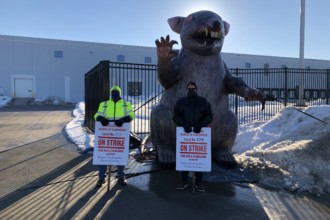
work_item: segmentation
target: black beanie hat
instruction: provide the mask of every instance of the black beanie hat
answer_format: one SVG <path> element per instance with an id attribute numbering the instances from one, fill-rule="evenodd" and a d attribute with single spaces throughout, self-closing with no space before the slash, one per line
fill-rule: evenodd
<path id="1" fill-rule="evenodd" d="M 196 89 L 197 91 L 197 85 L 193 82 L 191 81 L 187 83 L 186 90 L 187 90 L 189 85 L 193 85 Z"/>

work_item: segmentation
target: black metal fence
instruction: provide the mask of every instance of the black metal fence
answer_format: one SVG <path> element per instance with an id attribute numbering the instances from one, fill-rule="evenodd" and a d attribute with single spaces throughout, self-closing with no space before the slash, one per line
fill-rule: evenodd
<path id="1" fill-rule="evenodd" d="M 230 95 L 230 107 L 237 115 L 239 119 L 239 124 L 243 124 L 252 122 L 256 120 L 260 121 L 264 121 L 268 120 L 281 110 L 284 106 L 293 106 L 297 104 L 300 97 L 304 99 L 307 105 L 316 105 L 329 104 L 330 98 L 330 74 L 329 69 L 313 69 L 270 68 L 266 69 L 231 69 L 232 74 L 243 78 L 246 83 L 252 87 L 260 89 L 265 93 L 274 96 L 278 101 L 268 102 L 264 111 L 261 111 L 261 106 L 259 102 L 247 102 L 242 98 L 235 95 Z M 163 89 L 158 81 L 157 74 L 157 65 L 110 62 L 110 61 L 102 61 L 85 75 L 85 125 L 93 131 L 94 125 L 93 115 L 97 110 L 99 102 L 109 99 L 109 88 L 113 85 L 117 85 L 122 88 L 123 98 L 132 103 L 136 118 L 131 124 L 132 131 L 142 137 L 149 132 L 149 118 L 152 106 L 156 105 L 161 97 Z M 299 91 L 304 92 L 299 97 Z"/>
<path id="2" fill-rule="evenodd" d="M 84 123 L 85 127 L 93 131 L 95 126 L 94 115 L 98 109 L 99 103 L 108 100 L 110 91 L 109 84 L 109 61 L 102 61 L 98 64 L 88 72 L 85 75 L 85 118 Z"/>
<path id="3" fill-rule="evenodd" d="M 245 102 L 245 100 L 237 96 L 232 96 L 230 102 L 232 109 L 237 115 L 239 119 L 239 123 L 242 124 L 249 123 L 256 120 L 263 121 L 268 120 L 281 110 L 283 108 L 287 106 L 293 106 L 299 104 L 299 97 L 300 97 L 305 101 L 307 106 L 316 105 L 329 104 L 330 98 L 330 74 L 329 69 L 306 69 L 284 68 L 269 68 L 265 69 L 231 69 L 232 74 L 243 78 L 246 83 L 252 87 L 260 89 L 266 94 L 274 96 L 277 100 L 272 102 L 268 102 L 264 111 L 260 112 L 260 104 L 257 102 Z M 299 91 L 302 91 L 302 95 L 299 96 Z"/>

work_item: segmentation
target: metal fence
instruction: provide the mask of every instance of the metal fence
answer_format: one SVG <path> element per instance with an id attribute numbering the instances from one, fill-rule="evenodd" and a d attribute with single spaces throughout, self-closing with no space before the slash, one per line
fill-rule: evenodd
<path id="1" fill-rule="evenodd" d="M 266 94 L 274 96 L 277 100 L 272 102 L 268 102 L 264 111 L 261 111 L 261 106 L 259 102 L 247 102 L 242 98 L 235 95 L 230 95 L 230 107 L 237 115 L 239 119 L 239 124 L 249 123 L 257 120 L 262 121 L 268 120 L 281 110 L 284 106 L 293 106 L 297 104 L 299 96 L 299 91 L 303 91 L 303 97 L 307 105 L 316 105 L 329 104 L 330 98 L 330 76 L 329 69 L 301 69 L 279 68 L 265 69 L 231 69 L 232 74 L 243 78 L 246 83 L 250 86 L 261 90 Z M 102 61 L 85 75 L 85 125 L 93 131 L 94 125 L 94 121 L 92 115 L 96 112 L 99 102 L 109 99 L 109 87 L 116 85 L 121 86 L 124 99 L 132 103 L 136 118 L 131 124 L 132 131 L 142 137 L 149 133 L 149 118 L 152 107 L 159 102 L 163 88 L 158 82 L 157 73 L 157 65 L 125 63 Z"/>
<path id="2" fill-rule="evenodd" d="M 94 131 L 95 123 L 93 116 L 98 109 L 99 103 L 108 100 L 110 91 L 109 84 L 109 61 L 102 61 L 85 74 L 85 94 L 84 92 L 85 98 L 85 117 L 84 124 L 86 128 L 90 129 L 90 131 Z"/>

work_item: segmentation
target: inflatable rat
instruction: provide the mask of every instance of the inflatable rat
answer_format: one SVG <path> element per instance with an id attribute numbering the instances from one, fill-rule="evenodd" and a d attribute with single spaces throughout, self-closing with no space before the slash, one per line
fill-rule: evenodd
<path id="1" fill-rule="evenodd" d="M 211 144 L 212 148 L 212 157 L 215 161 L 227 166 L 234 166 L 236 163 L 231 151 L 233 145 L 235 140 L 238 128 L 238 123 L 236 115 L 229 108 L 228 94 L 232 93 L 236 94 L 244 98 L 248 101 L 259 101 L 265 103 L 265 95 L 260 91 L 250 87 L 240 78 L 232 76 L 228 68 L 221 57 L 221 51 L 224 41 L 225 36 L 229 30 L 229 24 L 222 20 L 220 16 L 213 12 L 209 11 L 199 11 L 184 17 L 174 17 L 167 20 L 172 30 L 180 35 L 182 46 L 178 54 L 173 52 L 172 48 L 176 41 L 170 40 L 169 36 L 156 41 L 158 61 L 158 79 L 162 86 L 166 89 L 159 103 L 152 109 L 150 123 L 151 134 L 150 134 L 152 145 L 157 148 L 159 162 L 167 164 L 175 162 L 176 136 L 176 126 L 172 120 L 175 102 L 181 97 L 186 96 L 186 86 L 189 81 L 196 82 L 198 89 L 198 94 L 206 98 L 211 104 L 213 115 L 213 120 L 210 125 L 212 136 Z"/>

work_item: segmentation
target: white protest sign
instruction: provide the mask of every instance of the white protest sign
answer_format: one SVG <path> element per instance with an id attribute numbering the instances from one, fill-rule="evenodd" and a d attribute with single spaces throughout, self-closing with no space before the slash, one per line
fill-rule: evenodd
<path id="1" fill-rule="evenodd" d="M 176 134 L 176 170 L 185 171 L 211 171 L 211 128 L 207 127 L 203 127 L 200 133 L 189 132 L 191 133 L 185 133 L 183 127 L 177 127 Z"/>
<path id="2" fill-rule="evenodd" d="M 129 144 L 130 128 L 130 123 L 125 123 L 120 127 L 116 126 L 112 121 L 106 126 L 102 126 L 100 122 L 95 122 L 95 137 L 94 141 L 93 164 L 96 165 L 127 165 L 128 161 Z"/>

